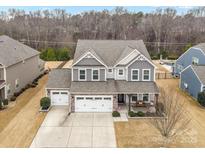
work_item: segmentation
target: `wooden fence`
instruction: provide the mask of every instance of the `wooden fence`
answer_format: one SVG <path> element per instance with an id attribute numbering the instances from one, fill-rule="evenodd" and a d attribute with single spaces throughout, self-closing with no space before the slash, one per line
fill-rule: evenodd
<path id="1" fill-rule="evenodd" d="M 172 73 L 168 72 L 161 72 L 159 73 L 160 72 L 156 73 L 155 78 L 158 79 L 172 79 L 173 77 Z"/>

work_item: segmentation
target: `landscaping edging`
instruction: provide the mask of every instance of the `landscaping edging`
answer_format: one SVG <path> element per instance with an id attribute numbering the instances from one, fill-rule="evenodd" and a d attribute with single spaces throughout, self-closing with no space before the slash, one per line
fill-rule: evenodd
<path id="1" fill-rule="evenodd" d="M 136 116 L 138 117 L 130 117 L 127 113 L 126 115 L 128 119 L 163 119 L 167 117 L 162 117 L 158 116 L 154 117 L 155 116 L 151 117 L 145 117 L 147 116 L 142 117 Z"/>
<path id="2" fill-rule="evenodd" d="M 45 110 L 41 108 L 43 107 L 40 107 L 39 112 L 47 112 L 52 108 L 50 107 L 47 109 Z"/>

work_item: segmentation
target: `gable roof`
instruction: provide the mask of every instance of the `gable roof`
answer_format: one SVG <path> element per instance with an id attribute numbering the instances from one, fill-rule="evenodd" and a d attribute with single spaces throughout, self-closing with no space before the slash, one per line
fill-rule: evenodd
<path id="1" fill-rule="evenodd" d="M 135 49 L 136 49 L 142 54 L 150 60 L 151 60 L 150 56 L 142 40 L 78 40 L 76 49 L 73 62 L 74 63 L 86 52 L 91 49 L 107 66 L 114 66 L 116 63 L 117 62 L 125 57 L 129 54 Z"/>
<path id="2" fill-rule="evenodd" d="M 70 88 L 71 82 L 71 70 L 67 68 L 61 68 L 59 69 L 52 69 L 50 73 L 49 74 L 49 79 L 47 83 L 46 88 Z"/>
<path id="3" fill-rule="evenodd" d="M 205 55 L 205 43 L 202 43 L 198 44 L 192 47 L 197 48 L 198 48 L 202 50 L 202 53 L 203 51 Z"/>
<path id="4" fill-rule="evenodd" d="M 32 49 L 32 48 L 21 43 L 7 36 L 3 35 L 1 36 L 0 37 L 0 63 L 1 63 L 7 67 L 11 65 L 15 64 L 24 60 L 30 58 L 39 54 L 40 53 L 36 50 Z"/>
<path id="5" fill-rule="evenodd" d="M 194 71 L 204 86 L 205 84 L 205 65 L 192 65 L 192 67 Z"/>

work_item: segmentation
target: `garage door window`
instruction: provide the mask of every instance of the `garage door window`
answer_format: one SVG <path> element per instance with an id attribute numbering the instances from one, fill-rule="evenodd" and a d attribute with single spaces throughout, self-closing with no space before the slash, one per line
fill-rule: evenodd
<path id="1" fill-rule="evenodd" d="M 58 92 L 53 92 L 53 95 L 58 95 L 60 93 Z"/>
<path id="2" fill-rule="evenodd" d="M 87 97 L 86 100 L 93 100 L 93 98 L 91 97 Z"/>
<path id="3" fill-rule="evenodd" d="M 65 92 L 61 92 L 62 95 L 67 95 L 69 93 Z"/>
<path id="4" fill-rule="evenodd" d="M 95 97 L 95 100 L 102 100 L 102 98 L 100 97 Z"/>
<path id="5" fill-rule="evenodd" d="M 104 100 L 111 100 L 111 98 L 109 97 L 105 97 Z"/>
<path id="6" fill-rule="evenodd" d="M 77 97 L 77 100 L 84 100 L 84 98 L 82 97 Z"/>

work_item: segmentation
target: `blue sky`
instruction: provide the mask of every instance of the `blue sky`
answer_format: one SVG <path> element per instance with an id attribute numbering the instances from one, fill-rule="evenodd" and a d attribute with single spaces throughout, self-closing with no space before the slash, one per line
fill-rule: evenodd
<path id="1" fill-rule="evenodd" d="M 97 7 L 91 6 L 21 6 L 0 6 L 0 11 L 6 11 L 11 8 L 22 9 L 26 11 L 26 12 L 31 11 L 39 10 L 43 10 L 47 9 L 52 10 L 58 8 L 64 9 L 69 13 L 74 14 L 81 13 L 81 12 L 93 10 L 100 11 L 105 10 L 103 9 L 111 10 L 115 8 L 115 6 L 95 6 Z M 137 12 L 141 11 L 145 13 L 147 13 L 152 12 L 156 10 L 156 8 L 167 8 L 168 6 L 157 7 L 147 6 L 126 6 L 125 8 L 129 11 L 133 12 Z M 175 8 L 177 10 L 178 14 L 182 14 L 188 12 L 186 11 L 194 7 L 179 6 L 173 7 L 175 6 L 171 6 L 171 8 Z"/>

